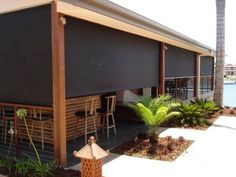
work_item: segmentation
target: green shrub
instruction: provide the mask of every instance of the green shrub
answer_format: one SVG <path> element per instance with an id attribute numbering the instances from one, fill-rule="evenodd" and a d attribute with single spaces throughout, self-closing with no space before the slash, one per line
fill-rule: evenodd
<path id="1" fill-rule="evenodd" d="M 9 175 L 27 177 L 31 176 L 34 177 L 46 177 L 53 176 L 53 171 L 58 167 L 56 161 L 52 161 L 45 163 L 41 163 L 37 160 L 32 159 L 30 156 L 26 155 L 28 159 L 26 161 L 16 160 L 9 160 L 1 156 L 0 157 L 0 168 L 4 168 Z"/>
<path id="2" fill-rule="evenodd" d="M 29 157 L 28 161 L 26 162 L 29 169 L 32 173 L 33 175 L 31 176 L 38 177 L 44 177 L 53 176 L 53 171 L 56 169 L 57 165 L 56 161 L 52 161 L 45 163 L 41 163 L 37 160 L 35 160 Z"/>
<path id="3" fill-rule="evenodd" d="M 10 173 L 11 173 L 13 166 L 11 162 L 11 161 L 4 157 L 0 156 L 0 168 L 4 168 L 5 169 Z"/>
<path id="4" fill-rule="evenodd" d="M 201 108 L 197 105 L 184 103 L 180 103 L 180 106 L 179 106 L 175 109 L 181 113 L 180 119 L 180 123 L 185 126 L 192 126 L 206 124 L 207 122 L 205 118 L 204 117 L 204 113 Z"/>
<path id="5" fill-rule="evenodd" d="M 28 166 L 28 161 L 25 161 L 15 160 L 15 168 L 14 170 L 16 175 L 24 176 L 28 176 L 27 175 L 30 171 L 29 164 Z"/>
<path id="6" fill-rule="evenodd" d="M 1 156 L 0 157 L 0 167 L 3 167 L 1 168 L 6 167 L 7 161 L 7 159 Z"/>
<path id="7" fill-rule="evenodd" d="M 196 100 L 191 101 L 191 105 L 192 104 L 199 106 L 203 111 L 206 117 L 208 116 L 206 115 L 208 115 L 219 109 L 215 102 L 213 101 L 211 101 L 207 99 L 199 98 L 194 99 Z"/>

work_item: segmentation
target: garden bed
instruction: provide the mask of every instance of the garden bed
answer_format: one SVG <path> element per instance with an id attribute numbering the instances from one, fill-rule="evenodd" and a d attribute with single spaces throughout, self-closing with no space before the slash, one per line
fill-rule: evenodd
<path id="1" fill-rule="evenodd" d="M 236 116 L 236 108 L 232 108 L 224 107 L 226 108 L 222 108 L 217 111 L 216 111 L 213 113 L 208 115 L 208 118 L 206 118 L 206 122 L 205 124 L 191 125 L 181 125 L 177 118 L 177 120 L 173 119 L 161 125 L 163 127 L 168 127 L 185 128 L 201 130 L 205 130 L 209 128 L 220 116 Z"/>
<path id="2" fill-rule="evenodd" d="M 177 138 L 179 139 L 175 139 L 170 136 L 166 137 L 158 137 L 157 139 L 157 143 L 154 143 L 154 144 L 150 142 L 150 137 L 146 136 L 140 136 L 139 138 L 135 138 L 118 146 L 111 150 L 111 152 L 119 154 L 123 154 L 125 155 L 144 158 L 160 160 L 169 161 L 173 161 L 187 149 L 187 148 L 194 142 L 190 140 L 186 140 L 182 137 Z"/>
<path id="3" fill-rule="evenodd" d="M 181 124 L 178 120 L 172 120 L 165 123 L 161 125 L 161 127 L 165 127 L 172 128 L 170 127 L 179 128 L 194 129 L 201 130 L 205 130 L 209 128 L 217 119 L 220 116 L 217 116 L 213 114 L 214 115 L 210 115 L 208 119 L 206 119 L 206 123 L 205 124 L 189 125 L 186 124 L 186 125 Z"/>
<path id="4" fill-rule="evenodd" d="M 220 116 L 236 116 L 236 107 L 233 108 L 225 107 L 223 108 L 222 108 L 215 112 L 214 115 L 215 116 L 219 117 Z"/>
<path id="5" fill-rule="evenodd" d="M 61 168 L 58 168 L 58 169 L 54 171 L 53 175 L 55 176 L 53 177 L 80 177 L 81 176 L 80 171 L 71 169 L 66 170 Z"/>
<path id="6" fill-rule="evenodd" d="M 80 176 L 80 171 L 70 169 L 68 170 L 62 168 L 58 168 L 56 169 L 52 172 L 53 176 L 54 177 L 80 177 L 81 175 Z M 0 175 L 3 174 L 1 175 L 5 175 L 9 177 L 22 177 L 33 176 L 33 174 L 27 174 L 23 176 L 18 174 L 13 171 L 9 174 L 9 170 L 6 168 L 1 168 L 0 166 Z"/>

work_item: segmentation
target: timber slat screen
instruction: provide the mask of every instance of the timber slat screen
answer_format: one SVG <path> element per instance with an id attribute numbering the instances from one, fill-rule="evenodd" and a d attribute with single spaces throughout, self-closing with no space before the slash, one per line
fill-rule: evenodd
<path id="1" fill-rule="evenodd" d="M 53 141 L 53 111 L 52 107 L 40 106 L 29 105 L 8 103 L 0 103 L 0 128 L 1 126 L 0 148 L 2 155 L 6 155 L 11 143 L 12 143 L 12 147 L 10 149 L 10 157 L 15 157 L 18 153 L 22 156 L 22 151 L 23 152 L 31 156 L 35 155 L 32 150 L 28 135 L 26 129 L 24 121 L 16 116 L 16 111 L 21 108 L 23 108 L 27 110 L 26 122 L 32 139 L 36 146 L 42 158 L 47 160 L 53 158 L 53 145 L 52 147 Z M 14 134 L 11 135 L 9 130 L 14 130 Z"/>
<path id="2" fill-rule="evenodd" d="M 19 108 L 24 108 L 28 110 L 28 115 L 26 116 L 26 120 L 30 131 L 32 131 L 32 125 L 34 126 L 33 128 L 33 132 L 32 136 L 34 141 L 42 142 L 41 141 L 41 133 L 42 129 L 41 127 L 42 123 L 46 123 L 44 125 L 44 142 L 52 144 L 53 142 L 53 112 L 51 107 L 47 107 L 33 106 L 16 104 L 4 103 L 0 103 L 0 108 L 5 107 L 13 111 L 18 109 Z M 66 126 L 67 140 L 73 139 L 76 133 L 76 136 L 83 136 L 84 134 L 84 124 L 83 120 L 80 120 L 79 127 L 79 131 L 77 131 L 77 127 L 75 127 L 75 123 L 77 118 L 75 115 L 76 110 L 77 111 L 83 111 L 85 108 L 85 101 L 88 97 L 92 98 L 96 98 L 97 102 L 97 108 L 101 107 L 100 95 L 97 95 L 93 96 L 87 96 L 75 98 L 71 98 L 66 100 Z M 28 136 L 26 132 L 24 122 L 18 118 L 19 136 L 19 138 L 28 139 Z M 97 119 L 98 127 L 100 126 L 100 121 L 98 113 L 97 115 Z M 93 127 L 92 126 L 92 121 L 89 121 L 88 124 L 89 128 Z M 14 120 L 15 113 L 11 114 Z M 0 125 L 3 126 L 2 123 L 2 118 L 1 120 L 1 124 Z M 2 114 L 2 108 L 1 110 L 1 116 Z"/>
<path id="3" fill-rule="evenodd" d="M 16 104 L 8 103 L 0 103 L 0 136 L 1 134 L 0 141 L 0 150 L 6 154 L 9 146 L 11 137 L 9 133 L 10 128 L 17 129 L 19 134 L 15 135 L 14 133 L 12 152 L 18 146 L 20 152 L 31 151 L 29 140 L 25 127 L 24 121 L 16 117 L 16 110 L 20 108 L 26 109 L 27 111 L 26 121 L 31 135 L 33 140 L 36 145 L 37 149 L 44 155 L 50 154 L 50 158 L 53 157 L 53 111 L 52 107 L 37 106 Z M 90 98 L 95 98 L 97 103 L 96 108 L 100 108 L 101 106 L 100 95 L 95 95 L 93 96 L 88 96 L 66 99 L 66 127 L 67 141 L 84 135 L 84 121 L 80 119 L 79 126 L 80 127 L 76 127 L 76 120 L 78 119 L 75 115 L 75 111 L 80 111 L 85 109 L 85 99 Z M 3 116 L 6 115 L 13 117 L 7 122 L 7 127 L 6 142 L 4 142 L 5 132 L 3 128 Z M 100 127 L 101 123 L 99 118 L 99 114 L 97 114 L 97 126 Z M 88 125 L 88 129 L 92 128 L 92 121 L 89 120 Z M 15 127 L 9 127 L 13 125 Z"/>
<path id="4" fill-rule="evenodd" d="M 101 107 L 100 95 L 96 95 L 94 96 L 87 96 L 75 98 L 71 98 L 66 100 L 66 124 L 67 140 L 70 140 L 76 137 L 85 135 L 84 134 L 84 121 L 80 119 L 79 122 L 79 128 L 75 127 L 76 125 L 76 120 L 78 119 L 75 114 L 75 112 L 80 111 L 84 111 L 85 109 L 85 99 L 89 98 L 87 97 L 94 98 L 98 101 L 96 101 L 97 105 L 96 107 L 99 108 Z M 97 124 L 98 128 L 100 125 L 100 121 L 98 113 L 96 118 L 97 120 Z M 88 123 L 88 129 L 92 128 L 92 120 L 89 120 Z"/>

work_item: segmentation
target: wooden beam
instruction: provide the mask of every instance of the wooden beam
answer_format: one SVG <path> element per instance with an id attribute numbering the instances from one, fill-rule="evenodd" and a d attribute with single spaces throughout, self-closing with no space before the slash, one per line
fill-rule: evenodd
<path id="1" fill-rule="evenodd" d="M 159 82 L 158 91 L 158 95 L 162 95 L 165 94 L 165 43 L 161 43 L 160 46 L 160 60 L 159 65 L 160 63 L 159 70 L 159 80 L 160 78 Z"/>
<path id="2" fill-rule="evenodd" d="M 194 97 L 199 97 L 200 95 L 200 57 L 201 55 L 197 53 L 196 52 L 195 65 L 195 76 L 196 76 L 194 80 Z"/>
<path id="3" fill-rule="evenodd" d="M 67 153 L 66 146 L 66 123 L 65 92 L 65 59 L 64 36 L 64 27 L 62 23 L 61 24 L 61 19 L 64 15 L 57 13 L 56 8 L 56 3 L 54 0 L 52 3 L 51 13 L 52 13 L 51 17 L 52 27 L 52 58 L 53 80 L 53 100 L 54 122 L 54 151 L 55 157 L 59 164 L 63 166 L 65 166 L 67 161 L 67 156 L 66 158 Z"/>

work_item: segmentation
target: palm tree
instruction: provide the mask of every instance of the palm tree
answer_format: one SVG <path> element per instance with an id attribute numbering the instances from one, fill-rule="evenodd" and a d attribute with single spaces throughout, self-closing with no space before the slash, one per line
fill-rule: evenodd
<path id="1" fill-rule="evenodd" d="M 151 99 L 153 98 L 146 98 L 141 100 L 137 103 L 129 104 L 129 107 L 133 109 L 136 113 L 144 122 L 148 128 L 149 134 L 150 143 L 155 144 L 157 143 L 157 133 L 156 135 L 159 126 L 166 121 L 167 121 L 172 118 L 180 116 L 180 112 L 174 111 L 171 109 L 177 105 L 175 104 L 166 103 L 168 97 L 164 96 L 160 96 L 162 97 Z"/>
<path id="2" fill-rule="evenodd" d="M 215 86 L 214 99 L 216 103 L 218 106 L 222 106 L 223 102 L 223 87 L 224 71 L 224 67 L 225 49 L 225 0 L 216 0 L 216 6 L 217 24 L 217 28 L 216 55 L 216 63 L 215 82 Z"/>

